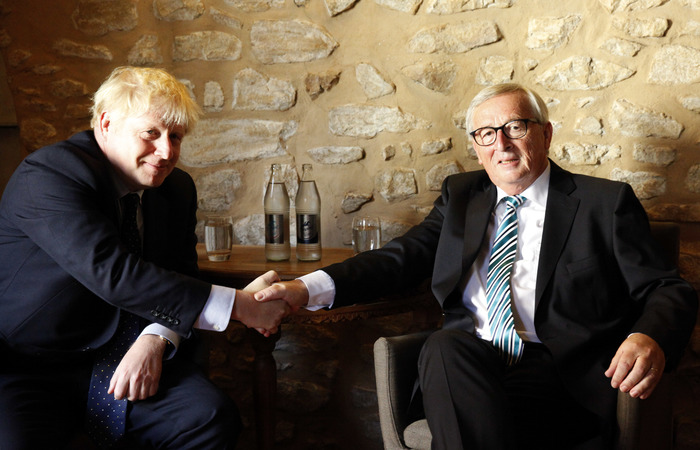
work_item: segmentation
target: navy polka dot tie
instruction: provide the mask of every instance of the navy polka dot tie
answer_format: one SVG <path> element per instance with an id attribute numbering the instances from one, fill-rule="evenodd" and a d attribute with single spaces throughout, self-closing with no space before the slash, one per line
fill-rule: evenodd
<path id="1" fill-rule="evenodd" d="M 122 310 L 117 330 L 111 340 L 97 351 L 94 364 L 88 397 L 86 417 L 86 431 L 99 446 L 109 447 L 124 435 L 127 399 L 115 400 L 114 396 L 107 393 L 111 379 L 118 365 L 130 346 L 136 339 L 139 332 L 138 319 L 132 314 Z M 141 255 L 141 241 L 136 219 L 140 197 L 136 194 L 129 194 L 122 198 L 123 217 L 121 231 L 121 240 L 130 253 Z"/>

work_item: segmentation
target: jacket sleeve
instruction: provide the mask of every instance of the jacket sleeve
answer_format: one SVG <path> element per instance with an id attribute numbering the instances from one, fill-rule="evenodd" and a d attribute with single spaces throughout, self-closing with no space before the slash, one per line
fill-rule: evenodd
<path id="1" fill-rule="evenodd" d="M 680 277 L 674 261 L 669 261 L 651 235 L 650 228 L 642 207 L 629 186 L 625 185 L 619 193 L 613 225 L 613 249 L 621 271 L 626 281 L 630 297 L 636 301 L 640 309 L 639 317 L 630 332 L 640 332 L 652 337 L 664 350 L 669 368 L 675 367 L 679 361 L 695 324 L 698 310 L 697 296 L 693 288 Z"/>

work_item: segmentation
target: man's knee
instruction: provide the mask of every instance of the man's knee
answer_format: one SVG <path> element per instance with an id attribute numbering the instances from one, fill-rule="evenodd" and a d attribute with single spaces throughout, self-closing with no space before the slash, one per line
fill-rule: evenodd
<path id="1" fill-rule="evenodd" d="M 441 373 L 451 365 L 450 361 L 454 358 L 452 354 L 455 350 L 456 342 L 458 335 L 462 333 L 458 330 L 446 330 L 442 329 L 434 332 L 428 337 L 421 350 L 418 361 L 418 365 L 419 377 L 422 381 L 429 377 L 429 373 L 437 371 Z"/>
<path id="2" fill-rule="evenodd" d="M 465 339 L 465 335 L 470 334 L 460 330 L 450 329 L 440 329 L 430 334 L 426 340 L 422 351 L 441 351 L 446 348 L 453 348 L 455 342 Z"/>
<path id="3" fill-rule="evenodd" d="M 241 432 L 243 427 L 239 411 L 234 402 L 228 396 L 222 395 L 217 403 L 213 405 L 211 418 L 205 426 L 207 432 L 214 436 L 220 436 L 222 444 L 225 443 L 233 448 Z"/>
<path id="4" fill-rule="evenodd" d="M 184 449 L 194 449 L 211 448 L 222 449 L 233 448 L 242 429 L 241 421 L 238 409 L 235 404 L 228 396 L 197 370 L 185 364 L 179 367 L 178 371 L 172 371 L 162 379 L 161 387 L 158 395 L 145 401 L 133 403 L 127 418 L 127 430 L 133 440 L 142 443 L 161 448 Z"/>
<path id="5" fill-rule="evenodd" d="M 191 408 L 191 413 L 181 418 L 184 428 L 189 430 L 188 434 L 193 437 L 191 442 L 200 442 L 191 448 L 233 448 L 242 430 L 242 424 L 238 408 L 232 400 L 223 392 L 213 387 L 205 392 L 200 392 L 198 398 L 192 400 L 197 402 L 197 407 Z"/>
<path id="6" fill-rule="evenodd" d="M 463 354 L 465 346 L 473 345 L 471 341 L 479 339 L 465 331 L 453 329 L 442 329 L 434 332 L 427 339 L 420 353 L 419 364 L 423 365 L 431 361 L 438 361 L 442 364 L 454 358 L 459 354 Z"/>

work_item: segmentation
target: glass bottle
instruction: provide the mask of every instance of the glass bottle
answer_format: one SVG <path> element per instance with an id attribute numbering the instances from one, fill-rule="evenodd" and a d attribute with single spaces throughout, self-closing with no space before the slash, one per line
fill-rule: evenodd
<path id="1" fill-rule="evenodd" d="M 296 251 L 297 259 L 301 261 L 318 261 L 321 257 L 321 218 L 320 214 L 321 204 L 320 198 L 313 175 L 313 169 L 311 164 L 302 164 L 302 175 L 295 201 L 296 209 L 296 218 L 297 242 Z"/>
<path id="2" fill-rule="evenodd" d="M 282 177 L 282 170 L 280 164 L 272 164 L 270 180 L 267 186 L 264 198 L 265 230 L 265 255 L 267 260 L 272 261 L 284 261 L 290 259 L 290 232 L 289 221 L 290 203 L 288 193 Z"/>

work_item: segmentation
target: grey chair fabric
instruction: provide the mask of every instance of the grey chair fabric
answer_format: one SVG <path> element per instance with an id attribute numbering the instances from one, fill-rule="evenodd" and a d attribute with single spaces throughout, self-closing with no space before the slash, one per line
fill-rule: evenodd
<path id="1" fill-rule="evenodd" d="M 412 334 L 378 339 L 374 345 L 374 358 L 380 423 L 385 449 L 389 450 L 413 448 L 418 449 L 430 449 L 431 436 L 426 421 L 422 420 L 422 427 L 418 424 L 411 428 L 409 443 L 413 446 L 407 446 L 404 435 L 407 429 L 411 424 L 406 414 L 412 394 L 415 381 L 417 377 L 417 362 L 421 347 L 431 332 L 423 332 Z"/>
<path id="2" fill-rule="evenodd" d="M 426 420 L 410 421 L 406 415 L 417 375 L 417 360 L 423 344 L 432 331 L 426 331 L 407 335 L 379 338 L 374 345 L 374 361 L 381 430 L 384 446 L 386 450 L 407 449 L 429 450 L 432 438 Z M 670 450 L 673 446 L 672 387 L 673 373 L 666 373 L 650 398 L 646 400 L 635 399 L 624 393 L 618 393 L 617 416 L 619 426 L 616 450 Z M 652 222 L 652 234 L 667 251 L 669 256 L 677 262 L 680 248 L 679 229 L 677 225 L 670 223 Z"/>

